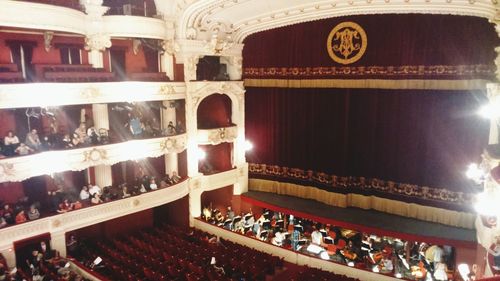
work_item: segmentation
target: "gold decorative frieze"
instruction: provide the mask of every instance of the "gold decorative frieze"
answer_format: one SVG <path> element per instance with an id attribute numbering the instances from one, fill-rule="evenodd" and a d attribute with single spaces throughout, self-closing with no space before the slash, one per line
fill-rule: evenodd
<path id="1" fill-rule="evenodd" d="M 107 151 L 103 149 L 100 149 L 94 148 L 90 150 L 88 150 L 83 152 L 84 160 L 84 162 L 88 162 L 97 163 L 102 160 L 107 160 Z"/>

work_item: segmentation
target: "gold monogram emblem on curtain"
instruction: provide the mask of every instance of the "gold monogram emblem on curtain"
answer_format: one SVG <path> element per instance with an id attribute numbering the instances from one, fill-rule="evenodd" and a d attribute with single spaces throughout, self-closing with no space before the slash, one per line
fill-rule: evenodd
<path id="1" fill-rule="evenodd" d="M 330 33 L 327 40 L 327 50 L 330 57 L 336 62 L 344 65 L 353 63 L 357 61 L 362 57 L 366 50 L 368 42 L 367 41 L 367 35 L 361 26 L 353 22 L 342 22 L 333 28 Z"/>

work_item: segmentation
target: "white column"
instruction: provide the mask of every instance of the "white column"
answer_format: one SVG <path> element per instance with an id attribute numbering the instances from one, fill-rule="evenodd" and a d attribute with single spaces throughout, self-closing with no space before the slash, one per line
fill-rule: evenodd
<path id="1" fill-rule="evenodd" d="M 0 245 L 0 252 L 4 257 L 6 260 L 7 264 L 9 268 L 12 268 L 16 266 L 16 258 L 14 248 L 12 243 L 7 243 L 9 244 L 4 244 Z"/>
<path id="2" fill-rule="evenodd" d="M 188 142 L 186 152 L 187 150 L 187 169 L 189 177 L 195 177 L 199 175 L 198 166 L 198 158 L 197 151 L 198 153 L 197 132 L 197 117 L 196 106 L 197 98 L 192 98 L 189 90 L 187 91 L 186 106 L 186 133 Z"/>
<path id="3" fill-rule="evenodd" d="M 494 104 L 498 104 L 500 99 L 500 84 L 498 83 L 491 83 L 487 84 L 487 94 L 489 101 L 489 103 Z M 491 119 L 490 124 L 489 140 L 489 144 L 498 144 L 499 142 L 499 132 L 500 118 L 495 118 L 497 119 Z"/>
<path id="4" fill-rule="evenodd" d="M 58 251 L 61 257 L 66 257 L 66 239 L 64 230 L 59 232 L 51 233 L 51 248 L 54 250 Z"/>
<path id="5" fill-rule="evenodd" d="M 92 104 L 92 113 L 93 117 L 94 127 L 98 130 L 102 128 L 109 130 L 109 123 L 108 108 L 107 104 Z M 96 184 L 100 187 L 108 186 L 112 185 L 112 173 L 111 166 L 107 165 L 100 165 L 94 167 L 95 175 L 95 180 Z"/>
<path id="6" fill-rule="evenodd" d="M 164 130 L 167 129 L 169 122 L 172 122 L 173 125 L 176 126 L 176 108 L 170 106 L 171 101 L 163 101 L 163 105 L 167 108 L 162 108 L 162 127 Z M 178 154 L 175 152 L 171 152 L 166 154 L 165 155 L 165 162 L 166 174 L 171 176 L 174 171 L 178 174 Z"/>
<path id="7" fill-rule="evenodd" d="M 225 63 L 227 66 L 227 73 L 229 77 L 230 80 L 241 80 L 242 78 L 242 57 L 240 56 L 236 56 L 224 57 L 224 56 L 220 58 L 221 62 L 221 63 Z"/>
<path id="8" fill-rule="evenodd" d="M 189 197 L 189 218 L 190 226 L 193 227 L 194 225 L 194 218 L 201 216 L 201 196 L 202 192 L 201 183 L 202 180 L 200 176 L 196 178 L 191 178 L 189 184 L 189 190 L 190 188 Z"/>
<path id="9" fill-rule="evenodd" d="M 165 72 L 168 77 L 171 79 L 169 80 L 174 80 L 174 59 L 173 55 L 169 54 L 166 52 L 160 56 L 160 58 L 161 72 Z"/>
<path id="10" fill-rule="evenodd" d="M 104 66 L 104 59 L 103 52 L 93 49 L 88 52 L 88 56 L 89 62 L 92 66 L 94 68 L 103 68 Z"/>
<path id="11" fill-rule="evenodd" d="M 93 104 L 92 107 L 92 111 L 94 127 L 98 130 L 102 128 L 109 130 L 109 119 L 108 108 L 107 104 Z"/>

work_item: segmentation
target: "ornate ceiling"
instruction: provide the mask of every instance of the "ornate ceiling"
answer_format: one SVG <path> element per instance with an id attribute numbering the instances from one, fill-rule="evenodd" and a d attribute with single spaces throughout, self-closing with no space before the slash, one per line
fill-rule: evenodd
<path id="1" fill-rule="evenodd" d="M 248 36 L 254 33 L 283 26 L 320 19 L 349 15 L 392 13 L 421 13 L 467 15 L 487 18 L 494 21 L 498 16 L 498 0 L 178 0 L 174 1 L 162 0 L 157 0 L 158 9 L 165 15 L 170 15 L 176 18 L 176 38 L 181 39 L 190 39 L 207 40 L 214 36 L 228 39 L 240 43 Z"/>

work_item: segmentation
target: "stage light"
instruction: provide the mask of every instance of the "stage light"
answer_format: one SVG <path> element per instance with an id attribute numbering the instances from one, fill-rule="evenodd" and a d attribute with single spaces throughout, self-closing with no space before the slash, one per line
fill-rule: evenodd
<path id="1" fill-rule="evenodd" d="M 251 151 L 253 149 L 253 145 L 249 140 L 245 140 L 244 147 L 245 151 Z"/>
<path id="2" fill-rule="evenodd" d="M 483 117 L 492 120 L 498 118 L 500 118 L 500 98 L 495 98 L 497 99 L 492 100 L 487 104 L 481 107 L 478 113 Z"/>
<path id="3" fill-rule="evenodd" d="M 198 161 L 204 160 L 206 157 L 206 152 L 202 149 L 198 147 L 196 151 L 196 157 Z"/>
<path id="4" fill-rule="evenodd" d="M 487 216 L 495 216 L 500 215 L 500 209 L 498 208 L 498 204 L 500 197 L 499 191 L 495 188 L 481 193 L 476 196 L 476 201 L 474 205 L 475 209 L 479 214 Z"/>
<path id="5" fill-rule="evenodd" d="M 487 175 L 487 172 L 482 169 L 481 168 L 481 167 L 474 163 L 473 163 L 469 165 L 467 170 L 466 173 L 467 178 L 471 179 L 478 184 L 482 183 L 485 179 Z"/>

